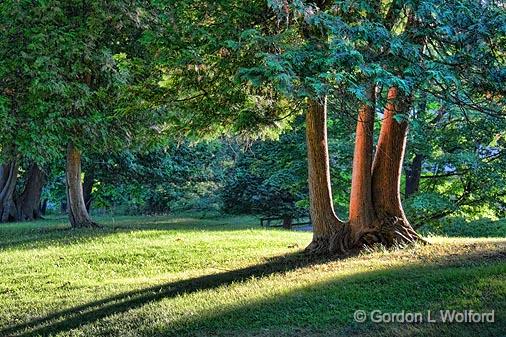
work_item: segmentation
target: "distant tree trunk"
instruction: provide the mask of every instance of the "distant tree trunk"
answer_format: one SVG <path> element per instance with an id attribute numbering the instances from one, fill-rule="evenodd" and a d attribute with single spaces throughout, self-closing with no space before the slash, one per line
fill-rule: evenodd
<path id="1" fill-rule="evenodd" d="M 66 172 L 68 209 L 69 220 L 73 228 L 94 227 L 98 227 L 99 225 L 92 221 L 86 209 L 85 203 L 83 195 L 83 190 L 81 180 L 81 155 L 78 149 L 70 142 L 67 149 L 67 168 Z"/>
<path id="2" fill-rule="evenodd" d="M 40 205 L 40 212 L 42 216 L 46 215 L 48 200 L 46 197 L 45 199 L 43 199 Z"/>
<path id="3" fill-rule="evenodd" d="M 370 86 L 367 91 L 368 105 L 364 104 L 359 111 L 356 129 L 355 146 L 353 160 L 352 181 L 349 208 L 349 217 L 350 229 L 353 234 L 353 241 L 357 241 L 364 232 L 366 232 L 375 219 L 371 188 L 372 174 L 373 150 L 374 114 L 374 86 Z"/>
<path id="4" fill-rule="evenodd" d="M 83 188 L 83 195 L 86 208 L 89 214 L 90 210 L 92 201 L 92 191 L 94 183 L 94 171 L 90 171 L 85 173 L 84 177 Z"/>
<path id="5" fill-rule="evenodd" d="M 60 211 L 63 215 L 64 214 L 68 212 L 68 207 L 67 203 L 68 195 L 66 198 L 61 200 L 60 205 Z"/>
<path id="6" fill-rule="evenodd" d="M 405 196 L 408 197 L 414 194 L 419 191 L 419 187 L 424 157 L 423 155 L 416 153 L 414 158 L 406 172 Z"/>
<path id="7" fill-rule="evenodd" d="M 283 218 L 283 222 L 282 224 L 283 228 L 287 229 L 291 229 L 293 221 L 293 218 L 289 217 L 285 217 Z"/>
<path id="8" fill-rule="evenodd" d="M 337 217 L 334 210 L 331 188 L 329 161 L 327 138 L 327 112 L 326 97 L 323 101 L 311 100 L 308 101 L 308 110 L 306 116 L 306 132 L 308 163 L 308 175 L 310 206 L 310 213 L 313 225 L 313 240 L 305 251 L 318 254 L 335 253 L 341 248 L 337 243 L 336 239 L 342 237 L 344 226 L 343 222 Z"/>
<path id="9" fill-rule="evenodd" d="M 16 208 L 14 200 L 14 194 L 16 186 L 17 179 L 19 166 L 18 166 L 17 159 L 7 163 L 0 166 L 0 222 L 17 221 L 17 215 Z"/>
<path id="10" fill-rule="evenodd" d="M 45 183 L 45 174 L 34 162 L 30 167 L 27 173 L 24 190 L 16 202 L 17 208 L 18 220 L 24 221 L 27 220 L 32 220 L 41 218 L 40 203 L 41 203 L 40 199 L 42 188 Z"/>
<path id="11" fill-rule="evenodd" d="M 415 148 L 413 161 L 409 164 L 406 171 L 405 197 L 408 197 L 418 192 L 422 170 L 423 159 L 425 159 L 423 154 L 419 153 L 419 151 Z M 420 114 L 426 112 L 427 108 L 427 93 L 421 92 L 420 103 L 418 109 L 413 109 L 413 118 L 416 119 L 420 118 Z M 438 113 L 437 117 L 433 121 L 437 126 L 438 121 L 443 117 Z"/>
<path id="12" fill-rule="evenodd" d="M 409 98 L 402 96 L 398 94 L 397 88 L 391 87 L 388 93 L 388 101 L 384 111 L 384 115 L 373 164 L 372 177 L 372 195 L 374 207 L 376 215 L 380 222 L 380 229 L 379 238 L 384 244 L 389 245 L 396 243 L 405 243 L 414 241 L 420 238 L 411 227 L 406 217 L 402 206 L 400 194 L 400 183 L 402 166 L 406 143 L 408 127 L 407 121 L 403 120 L 400 121 L 396 120 L 396 115 L 405 114 L 409 106 Z"/>

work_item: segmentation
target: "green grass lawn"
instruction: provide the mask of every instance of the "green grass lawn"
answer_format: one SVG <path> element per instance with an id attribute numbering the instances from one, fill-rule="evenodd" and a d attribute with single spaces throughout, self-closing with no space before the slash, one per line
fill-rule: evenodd
<path id="1" fill-rule="evenodd" d="M 136 217 L 98 218 L 105 228 L 97 230 L 69 230 L 65 219 L 27 223 L 1 224 L 0 230 L 0 336 L 275 336 L 503 336 L 506 331 L 506 238 L 457 238 L 431 237 L 432 245 L 389 251 L 378 249 L 344 260 L 312 260 L 299 253 L 311 239 L 311 233 L 260 228 L 257 221 L 249 217 L 219 217 L 208 219 L 169 216 L 165 217 Z M 495 323 L 392 323 L 354 322 L 353 313 L 359 309 L 368 312 L 375 310 L 386 312 L 438 312 L 443 309 L 486 311 L 495 310 Z"/>

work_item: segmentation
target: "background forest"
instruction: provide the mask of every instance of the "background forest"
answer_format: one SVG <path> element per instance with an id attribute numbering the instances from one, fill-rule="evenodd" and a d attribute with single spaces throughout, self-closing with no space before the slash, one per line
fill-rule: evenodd
<path id="1" fill-rule="evenodd" d="M 85 154 L 83 162 L 85 200 L 92 214 L 100 215 L 109 214 L 148 215 L 178 213 L 186 211 L 200 211 L 210 214 L 223 213 L 304 218 L 308 215 L 307 169 L 304 124 L 300 118 L 295 118 L 293 125 L 271 139 L 257 140 L 229 137 L 201 142 L 182 141 L 170 144 L 157 145 L 148 151 L 124 150 L 115 154 Z M 464 117 L 460 111 L 444 110 L 444 105 L 435 100 L 424 106 L 425 110 L 417 113 L 416 118 L 412 121 L 402 179 L 402 193 L 405 210 L 415 226 L 426 225 L 433 231 L 449 232 L 453 226 L 469 226 L 469 230 L 487 230 L 487 221 L 504 218 L 506 210 L 506 175 L 504 149 L 505 135 L 501 125 L 487 120 L 486 116 L 477 115 L 475 119 L 462 123 Z M 331 172 L 335 204 L 346 215 L 351 175 L 354 134 L 354 117 L 341 113 L 331 113 L 329 123 L 329 140 Z M 40 199 L 41 211 L 47 214 L 61 214 L 66 212 L 66 200 L 64 162 L 62 157 L 40 167 L 42 178 Z M 21 177 L 17 182 L 15 198 L 23 191 L 33 164 L 25 160 L 20 167 Z M 345 130 L 332 128 L 334 124 L 345 125 Z M 479 220 L 476 227 L 467 223 Z M 442 116 L 436 123 L 433 116 Z"/>
<path id="2" fill-rule="evenodd" d="M 330 20 L 314 11 L 329 4 L 274 1 L 239 4 L 232 2 L 136 2 L 133 7 L 121 2 L 42 2 L 33 7 L 29 1 L 6 1 L 1 4 L 2 15 L 0 112 L 2 117 L 1 150 L 2 162 L 1 221 L 25 220 L 66 212 L 69 151 L 75 150 L 82 158 L 82 191 L 87 209 L 96 214 L 164 214 L 191 210 L 297 218 L 307 217 L 309 204 L 303 98 L 315 95 L 328 94 L 328 139 L 334 202 L 340 213 L 346 215 L 350 189 L 356 119 L 355 113 L 368 93 L 364 78 L 375 77 L 377 105 L 374 113 L 381 119 L 386 87 L 393 84 L 410 91 L 413 103 L 407 113 L 397 118 L 409 120 L 409 131 L 401 181 L 401 192 L 405 211 L 414 226 L 429 225 L 440 227 L 482 219 L 496 220 L 505 216 L 506 194 L 504 92 L 504 13 L 501 5 L 453 1 L 441 8 L 430 1 L 383 4 L 386 17 L 381 22 L 392 34 L 372 25 L 379 19 L 358 12 L 369 13 L 368 2 L 339 2 L 343 13 L 331 14 L 338 18 L 348 13 L 350 22 Z M 336 55 L 317 52 L 320 47 L 303 43 L 311 33 L 296 37 L 301 19 L 307 26 L 348 33 L 349 37 L 329 43 L 340 52 Z M 402 8 L 417 14 L 417 24 L 403 22 Z M 380 44 L 388 45 L 391 53 L 378 62 L 373 55 L 384 52 Z M 306 59 L 315 47 L 317 61 Z M 392 69 L 403 68 L 404 75 L 396 75 Z M 374 127 L 379 134 L 380 124 L 377 120 Z M 404 37 L 401 29 L 411 29 Z M 377 47 L 368 42 L 377 39 Z"/>

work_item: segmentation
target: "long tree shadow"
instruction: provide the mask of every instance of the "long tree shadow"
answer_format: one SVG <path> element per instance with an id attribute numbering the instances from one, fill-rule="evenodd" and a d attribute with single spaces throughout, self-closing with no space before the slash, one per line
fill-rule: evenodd
<path id="1" fill-rule="evenodd" d="M 118 331 L 122 321 L 135 317 L 144 320 L 138 335 L 147 336 L 224 336 L 228 337 L 235 336 L 267 336 L 374 337 L 396 337 L 445 336 L 466 337 L 483 336 L 496 337 L 503 336 L 506 328 L 505 298 L 500 296 L 503 286 L 499 282 L 504 276 L 506 252 L 499 251 L 464 255 L 448 255 L 428 263 L 421 261 L 413 264 L 369 271 L 315 282 L 278 295 L 214 308 L 197 315 L 183 315 L 166 320 L 165 326 L 159 323 L 155 326 L 151 317 L 140 311 L 126 318 L 114 315 L 113 320 L 119 320 L 112 329 L 107 325 L 112 319 L 94 327 L 103 333 Z M 473 323 L 444 323 L 440 311 L 449 309 L 461 312 L 468 310 L 483 312 L 495 311 L 495 322 Z M 385 313 L 411 312 L 422 314 L 422 319 L 415 322 L 371 322 L 371 313 L 376 310 Z M 355 310 L 363 310 L 366 314 L 365 322 L 355 322 L 354 315 Z M 431 318 L 432 322 L 428 322 L 427 310 L 432 311 Z"/>
<path id="2" fill-rule="evenodd" d="M 106 317 L 123 313 L 163 299 L 172 298 L 182 294 L 189 294 L 204 290 L 209 290 L 239 282 L 244 282 L 252 277 L 259 278 L 290 271 L 309 266 L 329 262 L 324 259 L 313 259 L 299 253 L 273 258 L 265 263 L 245 268 L 168 283 L 126 293 L 54 313 L 48 316 L 5 328 L 0 331 L 0 335 L 7 336 L 42 336 L 64 332 L 98 321 Z M 504 261 L 506 254 L 502 252 L 496 252 L 486 256 L 482 254 L 472 254 L 464 256 L 447 256 L 428 265 L 414 264 L 403 267 L 392 268 L 387 271 L 391 277 L 404 277 L 409 281 L 408 275 L 413 275 L 414 270 L 416 275 L 434 271 L 435 265 L 447 267 L 452 265 L 459 266 L 463 264 L 474 264 L 478 265 L 485 260 Z M 339 287 L 341 281 L 349 287 L 350 283 L 363 280 L 364 275 L 369 275 L 371 279 L 378 278 L 384 281 L 385 277 L 384 272 L 373 271 L 352 275 L 338 281 L 335 286 Z M 211 316 L 198 319 L 190 324 L 190 327 L 199 327 L 217 319 Z M 251 308 L 242 308 L 246 315 L 252 310 L 265 310 L 265 304 L 259 308 L 257 304 L 253 304 Z M 280 301 L 275 301 L 266 305 L 273 307 L 279 306 Z M 178 335 L 177 329 L 171 332 L 166 331 L 162 334 Z M 375 289 L 375 294 L 382 294 L 381 289 Z M 385 294 L 385 296 L 392 296 L 392 294 Z M 295 304 L 290 302 L 290 307 Z"/>
<path id="3" fill-rule="evenodd" d="M 207 290 L 238 282 L 242 282 L 252 277 L 263 277 L 274 274 L 282 273 L 311 265 L 325 262 L 327 260 L 320 258 L 312 258 L 301 253 L 292 254 L 276 257 L 269 260 L 265 263 L 235 270 L 188 279 L 128 292 L 54 313 L 45 317 L 5 328 L 0 331 L 0 336 L 37 336 L 69 330 L 84 324 L 90 323 L 110 315 L 124 312 L 161 299 L 174 297 L 184 293 L 191 293 L 202 290 Z"/>

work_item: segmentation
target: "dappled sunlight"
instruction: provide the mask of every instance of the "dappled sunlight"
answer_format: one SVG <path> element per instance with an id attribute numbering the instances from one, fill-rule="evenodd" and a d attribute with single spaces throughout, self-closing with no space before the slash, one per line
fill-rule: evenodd
<path id="1" fill-rule="evenodd" d="M 223 216 L 211 219 L 192 217 L 162 216 L 143 217 L 121 216 L 119 217 L 109 217 L 97 218 L 97 221 L 103 224 L 103 228 L 91 231 L 85 230 L 75 230 L 70 228 L 66 220 L 52 220 L 32 222 L 17 224 L 10 224 L 0 227 L 0 248 L 27 249 L 66 245 L 73 245 L 96 240 L 100 242 L 104 242 L 109 240 L 114 242 L 120 234 L 129 236 L 133 233 L 139 232 L 138 237 L 149 236 L 154 238 L 158 235 L 174 235 L 175 233 L 190 234 L 206 231 L 221 232 L 225 235 L 231 231 L 246 231 L 253 229 L 254 233 L 258 233 L 258 225 L 256 219 L 249 217 L 237 217 Z M 270 228 L 263 231 L 279 231 L 279 229 Z"/>

